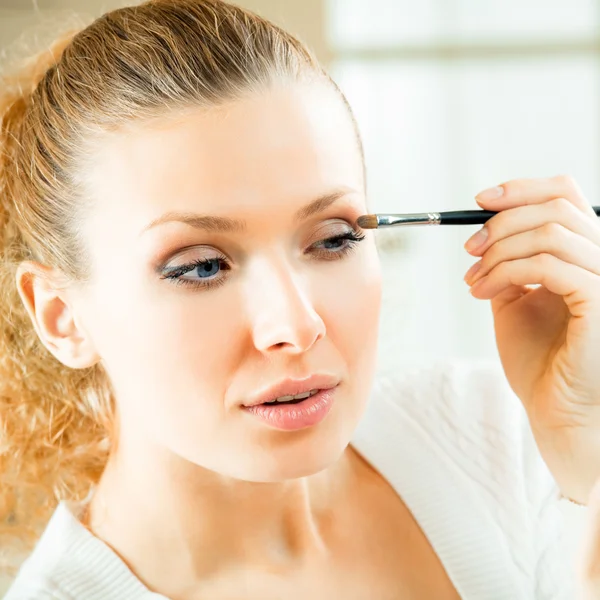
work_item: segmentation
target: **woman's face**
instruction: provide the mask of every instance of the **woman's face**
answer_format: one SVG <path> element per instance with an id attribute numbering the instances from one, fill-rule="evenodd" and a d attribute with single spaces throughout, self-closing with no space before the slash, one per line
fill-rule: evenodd
<path id="1" fill-rule="evenodd" d="M 119 417 L 119 444 L 141 453 L 158 449 L 224 475 L 252 481 L 276 481 L 310 475 L 330 465 L 345 449 L 366 405 L 374 369 L 380 301 L 380 267 L 372 235 L 355 242 L 354 220 L 366 211 L 361 157 L 349 115 L 335 91 L 315 83 L 282 86 L 219 109 L 190 111 L 184 116 L 116 135 L 101 147 L 88 183 L 96 205 L 83 230 L 92 256 L 92 279 L 76 309 L 114 385 Z M 245 406 L 274 385 L 287 380 L 301 380 L 313 375 L 324 376 L 321 384 L 337 386 L 328 394 L 333 404 L 311 426 L 294 421 L 266 422 Z"/>

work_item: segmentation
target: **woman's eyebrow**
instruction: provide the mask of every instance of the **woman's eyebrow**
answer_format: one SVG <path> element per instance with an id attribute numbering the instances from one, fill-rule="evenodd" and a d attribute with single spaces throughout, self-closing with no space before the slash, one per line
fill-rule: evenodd
<path id="1" fill-rule="evenodd" d="M 332 191 L 321 196 L 311 202 L 305 206 L 296 211 L 295 216 L 296 220 L 301 221 L 306 219 L 327 209 L 332 204 L 344 196 L 354 191 L 348 188 L 341 188 Z"/>
<path id="2" fill-rule="evenodd" d="M 151 222 L 143 228 L 139 235 L 141 235 L 148 230 L 161 224 L 169 222 L 181 222 L 205 231 L 215 232 L 234 233 L 243 231 L 247 225 L 244 220 L 213 215 L 206 215 L 190 212 L 169 211 Z M 348 188 L 340 188 L 327 193 L 319 197 L 303 207 L 297 210 L 295 214 L 295 219 L 299 221 L 304 220 L 327 209 L 332 204 L 344 196 L 354 191 Z"/>

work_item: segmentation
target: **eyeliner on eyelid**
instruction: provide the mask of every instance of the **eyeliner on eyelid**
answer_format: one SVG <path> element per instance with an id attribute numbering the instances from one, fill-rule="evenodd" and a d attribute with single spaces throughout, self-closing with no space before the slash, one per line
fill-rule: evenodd
<path id="1" fill-rule="evenodd" d="M 218 273 L 230 271 L 231 267 L 227 258 L 223 254 L 193 260 L 186 263 L 169 267 L 162 267 L 159 271 L 160 279 L 166 279 L 176 285 L 182 285 L 193 288 L 203 288 L 207 290 L 222 285 L 227 281 L 228 277 L 224 275 L 217 277 Z M 314 261 L 329 262 L 342 259 L 353 251 L 358 243 L 365 238 L 365 234 L 356 231 L 350 227 L 346 232 L 319 239 L 308 247 L 314 250 Z M 195 270 L 212 276 L 210 277 L 201 277 L 195 281 L 184 279 L 184 275 Z M 343 247 L 329 248 L 315 248 L 320 244 L 336 243 L 337 242 L 346 242 Z M 217 272 L 212 273 L 214 267 L 218 268 Z M 221 268 L 222 264 L 226 268 Z"/>

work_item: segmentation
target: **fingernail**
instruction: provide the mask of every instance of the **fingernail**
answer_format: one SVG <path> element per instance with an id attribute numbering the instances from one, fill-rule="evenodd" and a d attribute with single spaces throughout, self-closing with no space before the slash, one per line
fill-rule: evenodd
<path id="1" fill-rule="evenodd" d="M 469 283 L 474 276 L 479 270 L 481 266 L 481 261 L 476 262 L 478 263 L 473 264 L 470 268 L 466 273 L 464 277 L 464 282 Z"/>
<path id="2" fill-rule="evenodd" d="M 484 227 L 478 231 L 478 232 L 468 239 L 464 246 L 467 251 L 473 251 L 484 244 L 488 237 L 488 232 L 487 227 Z"/>
<path id="3" fill-rule="evenodd" d="M 485 202 L 492 201 L 501 197 L 504 193 L 504 188 L 501 186 L 497 186 L 495 187 L 489 188 L 481 192 L 474 197 L 477 199 Z"/>

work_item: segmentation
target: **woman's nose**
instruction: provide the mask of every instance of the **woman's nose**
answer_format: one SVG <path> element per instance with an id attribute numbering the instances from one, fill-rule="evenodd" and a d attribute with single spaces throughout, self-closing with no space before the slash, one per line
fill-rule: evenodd
<path id="1" fill-rule="evenodd" d="M 324 321 L 315 309 L 309 293 L 307 282 L 282 264 L 277 267 L 271 267 L 267 275 L 264 268 L 258 285 L 250 285 L 251 303 L 252 308 L 251 321 L 252 333 L 255 347 L 262 352 L 284 351 L 294 353 L 305 352 L 324 336 L 326 330 Z"/>

